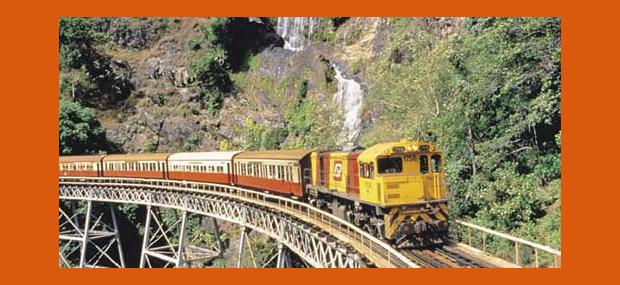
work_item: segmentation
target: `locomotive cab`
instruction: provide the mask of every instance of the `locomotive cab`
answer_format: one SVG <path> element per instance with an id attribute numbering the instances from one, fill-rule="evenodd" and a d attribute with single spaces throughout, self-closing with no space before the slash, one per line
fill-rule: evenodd
<path id="1" fill-rule="evenodd" d="M 377 151 L 370 153 L 363 152 L 359 159 L 361 189 L 360 196 L 362 200 L 383 206 L 394 206 L 406 204 L 431 202 L 446 199 L 445 182 L 445 176 L 443 172 L 441 152 L 427 144 L 417 145 L 407 140 L 402 143 L 384 147 Z"/>
<path id="2" fill-rule="evenodd" d="M 447 229 L 447 195 L 443 170 L 443 155 L 439 149 L 426 142 L 407 140 L 396 142 L 378 144 L 366 150 L 358 157 L 360 171 L 360 199 L 378 206 L 384 214 L 384 236 L 389 239 L 416 238 L 420 237 L 429 238 L 441 236 Z"/>

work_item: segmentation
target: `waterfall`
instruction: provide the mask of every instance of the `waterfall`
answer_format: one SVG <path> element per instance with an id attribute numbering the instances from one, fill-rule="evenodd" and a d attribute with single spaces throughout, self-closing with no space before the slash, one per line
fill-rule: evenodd
<path id="1" fill-rule="evenodd" d="M 343 77 L 342 72 L 335 64 L 332 64 L 336 74 L 335 77 L 338 82 L 338 91 L 333 96 L 333 100 L 341 106 L 344 112 L 344 121 L 342 131 L 343 137 L 339 143 L 347 150 L 351 149 L 356 145 L 361 129 L 362 93 L 361 85 L 353 79 L 347 79 Z"/>
<path id="2" fill-rule="evenodd" d="M 306 43 L 306 39 L 311 37 L 319 20 L 318 18 L 308 17 L 279 17 L 277 22 L 276 31 L 284 40 L 285 42 L 284 48 L 289 50 L 300 51 L 304 49 Z"/>
<path id="3" fill-rule="evenodd" d="M 361 87 L 359 83 L 352 79 L 347 79 L 343 76 L 342 72 L 336 65 L 332 63 L 335 73 L 335 77 L 338 83 L 338 90 L 333 96 L 333 101 L 340 105 L 344 113 L 344 120 L 342 130 L 341 137 L 338 143 L 346 150 L 350 150 L 356 145 L 361 129 L 361 122 L 362 100 L 363 95 Z M 319 18 L 305 17 L 279 17 L 277 22 L 276 31 L 285 41 L 284 49 L 295 51 L 303 51 L 307 46 L 307 39 L 311 37 L 320 20 Z"/>

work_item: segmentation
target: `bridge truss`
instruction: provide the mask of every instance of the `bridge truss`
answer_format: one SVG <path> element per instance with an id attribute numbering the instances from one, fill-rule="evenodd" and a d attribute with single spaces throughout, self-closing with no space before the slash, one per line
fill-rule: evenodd
<path id="1" fill-rule="evenodd" d="M 277 267 L 291 266 L 289 252 L 294 253 L 310 266 L 315 267 L 357 268 L 370 266 L 385 267 L 419 267 L 390 246 L 343 220 L 303 203 L 282 197 L 226 185 L 151 179 L 141 179 L 62 177 L 59 182 L 60 200 L 86 202 L 86 212 L 69 214 L 60 208 L 60 240 L 68 242 L 63 246 L 80 250 L 79 267 L 96 267 L 101 260 L 116 267 L 124 267 L 123 255 L 115 213 L 111 205 L 109 211 L 114 225 L 102 225 L 101 213 L 94 213 L 92 203 L 129 203 L 147 206 L 147 213 L 139 267 L 148 267 L 157 261 L 165 267 L 187 267 L 194 261 L 222 256 L 221 242 L 217 248 L 200 248 L 186 243 L 185 225 L 189 212 L 219 220 L 237 224 L 242 228 L 237 265 L 241 267 L 241 257 L 246 249 L 257 267 L 248 239 L 247 231 L 254 231 L 268 236 L 278 242 Z M 155 215 L 158 208 L 168 208 L 180 211 L 179 220 L 167 228 Z M 60 248 L 60 264 L 68 267 L 66 254 L 71 248 Z M 102 246 L 93 241 L 108 239 L 106 244 Z M 179 240 L 171 239 L 176 232 Z M 77 222 L 79 217 L 83 217 L 83 222 Z"/>

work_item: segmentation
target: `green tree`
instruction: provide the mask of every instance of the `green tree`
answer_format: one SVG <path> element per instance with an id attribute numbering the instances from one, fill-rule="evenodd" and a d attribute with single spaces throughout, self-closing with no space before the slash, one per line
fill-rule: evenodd
<path id="1" fill-rule="evenodd" d="M 59 24 L 59 33 L 60 59 L 61 67 L 79 68 L 87 62 L 91 61 L 95 52 L 93 47 L 97 42 L 103 38 L 103 34 L 98 32 L 92 20 L 88 18 L 61 18 Z"/>
<path id="2" fill-rule="evenodd" d="M 245 118 L 242 134 L 243 140 L 242 145 L 242 149 L 247 150 L 259 150 L 261 147 L 261 143 L 262 135 L 266 128 L 262 125 L 256 122 L 251 118 Z"/>
<path id="3" fill-rule="evenodd" d="M 414 19 L 392 19 L 387 53 L 369 67 L 370 89 L 367 105 L 382 115 L 362 140 L 368 145 L 386 138 L 385 129 L 390 128 L 395 137 L 415 137 L 433 141 L 443 149 L 448 159 L 446 171 L 452 198 L 451 209 L 452 215 L 475 220 L 482 224 L 508 231 L 527 229 L 528 233 L 536 232 L 533 228 L 545 226 L 549 230 L 557 229 L 547 209 L 556 205 L 560 195 L 548 195 L 549 184 L 560 180 L 560 67 L 560 20 L 555 18 L 495 18 L 491 19 L 465 19 L 464 31 L 447 38 L 436 34 L 428 20 Z"/>
<path id="4" fill-rule="evenodd" d="M 65 100 L 60 100 L 59 123 L 59 138 L 60 154 L 88 154 L 106 150 L 107 141 L 106 143 L 105 131 L 96 118 L 94 113 L 91 109 L 83 107 L 78 103 Z"/>
<path id="5" fill-rule="evenodd" d="M 213 113 L 220 108 L 223 100 L 223 93 L 231 90 L 232 83 L 227 72 L 226 55 L 224 51 L 220 49 L 215 49 L 202 49 L 194 52 L 190 58 L 188 66 L 188 70 L 192 81 L 196 83 L 200 88 L 201 105 L 209 111 L 209 113 Z"/>
<path id="6" fill-rule="evenodd" d="M 282 144 L 288 135 L 288 131 L 284 128 L 276 128 L 270 129 L 264 131 L 261 135 L 261 149 L 266 150 L 271 150 L 280 149 Z"/>

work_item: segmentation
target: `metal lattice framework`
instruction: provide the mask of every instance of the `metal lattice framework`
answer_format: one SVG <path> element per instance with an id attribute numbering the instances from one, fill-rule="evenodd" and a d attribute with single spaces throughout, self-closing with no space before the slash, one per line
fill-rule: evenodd
<path id="1" fill-rule="evenodd" d="M 93 201 L 87 201 L 84 211 L 78 211 L 68 212 L 62 208 L 59 209 L 59 240 L 61 244 L 59 246 L 59 265 L 62 267 L 73 267 L 68 258 L 79 250 L 79 267 L 105 267 L 101 264 L 120 268 L 125 267 L 124 259 L 117 220 L 115 211 L 112 204 L 98 211 L 93 208 Z M 108 213 L 107 208 L 109 208 L 109 214 L 112 225 L 107 224 L 104 220 L 104 216 Z"/>
<path id="2" fill-rule="evenodd" d="M 281 197 L 232 186 L 215 184 L 154 179 L 62 177 L 60 181 L 60 199 L 103 202 L 108 203 L 129 203 L 145 205 L 149 207 L 163 207 L 177 209 L 183 212 L 190 212 L 237 224 L 243 227 L 264 234 L 274 239 L 297 255 L 311 266 L 316 267 L 356 268 L 371 265 L 382 267 L 419 267 L 390 246 L 358 228 L 334 216 L 301 202 Z M 185 266 L 182 252 L 186 252 L 181 240 L 169 260 L 176 266 Z M 278 254 L 278 266 L 287 262 L 286 255 Z M 153 250 L 143 247 L 142 259 L 145 255 L 153 256 Z"/>

